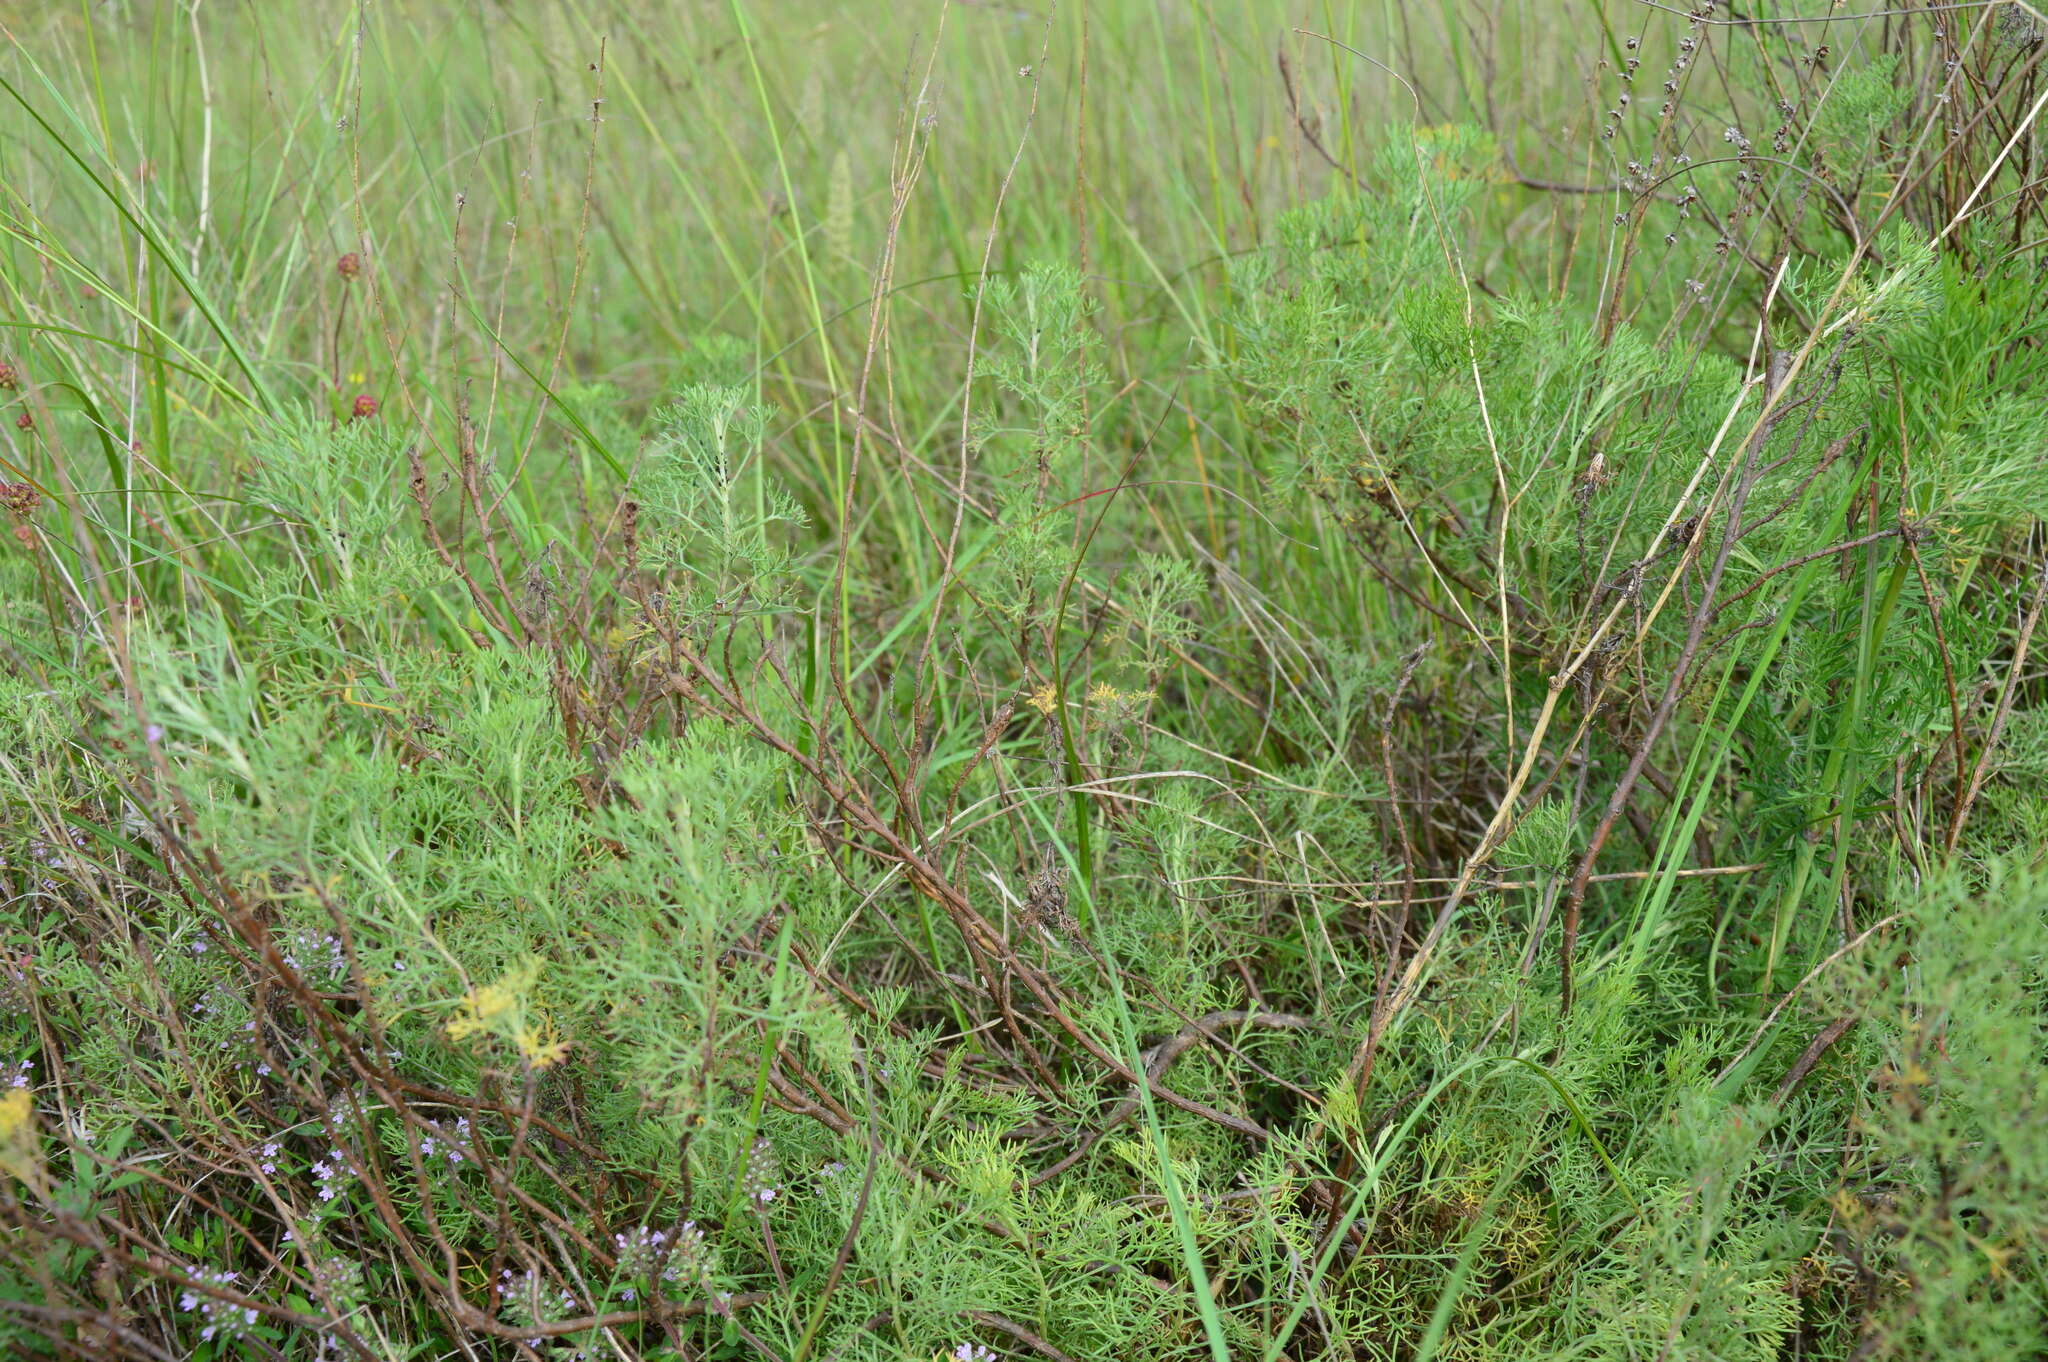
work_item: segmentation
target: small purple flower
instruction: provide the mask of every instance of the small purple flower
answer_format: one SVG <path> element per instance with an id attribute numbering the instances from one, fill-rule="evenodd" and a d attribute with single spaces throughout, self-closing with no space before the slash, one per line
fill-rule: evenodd
<path id="1" fill-rule="evenodd" d="M 308 929 L 292 931 L 280 951 L 280 958 L 294 972 L 304 974 L 319 982 L 331 982 L 345 977 L 348 971 L 347 952 L 340 938 L 331 932 L 323 933 Z"/>
<path id="2" fill-rule="evenodd" d="M 509 1268 L 501 1272 L 498 1288 L 502 1311 L 510 1324 L 542 1324 L 549 1314 L 568 1315 L 576 1310 L 576 1301 L 573 1295 L 565 1290 L 547 1290 L 533 1269 L 528 1269 L 516 1277 Z M 536 1338 L 527 1341 L 527 1346 L 538 1349 L 543 1341 Z"/>
<path id="3" fill-rule="evenodd" d="M 641 1284 L 663 1285 L 686 1292 L 709 1282 L 710 1258 L 704 1234 L 693 1221 L 685 1221 L 673 1234 L 641 1225 L 612 1236 L 617 1258 L 617 1276 L 625 1281 L 618 1289 L 622 1299 L 629 1301 L 637 1300 Z"/>
<path id="4" fill-rule="evenodd" d="M 145 728 L 145 737 L 147 742 L 152 745 L 159 744 L 165 736 L 165 730 L 160 724 L 150 723 Z"/>
<path id="5" fill-rule="evenodd" d="M 420 1154 L 429 1159 L 442 1155 L 451 1164 L 460 1164 L 465 1160 L 461 1146 L 469 1142 L 471 1127 L 467 1117 L 457 1119 L 452 1131 L 445 1129 L 437 1122 L 430 1123 L 432 1132 L 421 1139 L 417 1147 Z"/>
<path id="6" fill-rule="evenodd" d="M 204 1323 L 198 1334 L 202 1340 L 211 1341 L 218 1336 L 228 1339 L 238 1338 L 257 1321 L 258 1313 L 254 1308 L 237 1305 L 208 1294 L 188 1288 L 179 1295 L 178 1310 L 188 1314 L 196 1313 Z M 201 1269 L 191 1272 L 195 1282 L 226 1289 L 238 1279 L 234 1271 Z"/>
<path id="7" fill-rule="evenodd" d="M 31 1082 L 30 1073 L 34 1067 L 33 1061 L 21 1060 L 16 1063 L 8 1077 L 7 1086 L 14 1089 L 20 1089 L 29 1087 Z"/>
<path id="8" fill-rule="evenodd" d="M 750 1150 L 743 1177 L 743 1188 L 748 1199 L 764 1206 L 776 1199 L 780 1190 L 777 1184 L 777 1166 L 772 1144 L 765 1136 L 755 1139 Z"/>
<path id="9" fill-rule="evenodd" d="M 959 1362 L 997 1362 L 997 1354 L 983 1345 L 971 1342 L 962 1342 L 953 1351 L 952 1358 Z"/>
<path id="10" fill-rule="evenodd" d="M 342 1151 L 338 1149 L 330 1149 L 327 1158 L 315 1163 L 311 1171 L 314 1177 L 319 1183 L 319 1197 L 324 1202 L 331 1202 L 342 1188 L 342 1180 L 347 1172 Z"/>

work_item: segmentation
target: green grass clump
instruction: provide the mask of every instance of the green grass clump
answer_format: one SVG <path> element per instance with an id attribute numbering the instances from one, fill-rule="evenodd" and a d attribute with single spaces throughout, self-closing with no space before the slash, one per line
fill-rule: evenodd
<path id="1" fill-rule="evenodd" d="M 1997 1359 L 2048 1355 L 2048 1066 L 2048 706 L 2037 627 L 2048 600 L 2040 16 L 2024 4 L 1791 19 L 1626 5 L 1085 5 L 374 6 L 317 2 L 290 13 L 147 4 L 35 9 L 0 27 L 0 891 L 0 1346 L 20 1357 L 697 1359 Z"/>

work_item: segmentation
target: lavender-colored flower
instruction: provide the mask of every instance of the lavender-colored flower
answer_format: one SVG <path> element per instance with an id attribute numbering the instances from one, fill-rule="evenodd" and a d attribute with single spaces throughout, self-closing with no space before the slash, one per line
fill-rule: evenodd
<path id="1" fill-rule="evenodd" d="M 332 1142 L 338 1144 L 344 1140 L 352 1129 L 359 1124 L 364 1110 L 362 1099 L 357 1092 L 343 1092 L 331 1101 L 324 1119 Z"/>
<path id="2" fill-rule="evenodd" d="M 35 1065 L 29 1060 L 21 1060 L 16 1063 L 8 1076 L 7 1083 L 8 1088 L 20 1089 L 29 1087 L 31 1083 L 30 1074 Z"/>
<path id="3" fill-rule="evenodd" d="M 668 1236 L 664 1232 L 641 1225 L 626 1233 L 618 1233 L 613 1236 L 619 1270 L 622 1274 L 634 1277 L 653 1276 L 666 1254 Z"/>
<path id="4" fill-rule="evenodd" d="M 570 1315 L 578 1308 L 575 1297 L 565 1290 L 546 1288 L 535 1271 L 530 1268 L 516 1276 L 508 1267 L 502 1271 L 497 1285 L 502 1313 L 509 1324 L 530 1325 L 546 1322 L 549 1315 Z M 525 1340 L 528 1347 L 538 1349 L 543 1341 L 539 1337 Z"/>
<path id="5" fill-rule="evenodd" d="M 642 1225 L 612 1236 L 618 1264 L 617 1274 L 623 1281 L 618 1289 L 621 1299 L 631 1302 L 637 1300 L 643 1285 L 666 1286 L 673 1297 L 707 1285 L 711 1275 L 711 1257 L 704 1234 L 693 1221 L 686 1221 L 672 1233 Z"/>
<path id="6" fill-rule="evenodd" d="M 339 1256 L 328 1256 L 312 1263 L 312 1275 L 316 1284 L 343 1302 L 360 1300 L 363 1292 L 363 1267 L 358 1261 Z"/>
<path id="7" fill-rule="evenodd" d="M 957 1362 L 997 1362 L 998 1355 L 986 1346 L 971 1342 L 961 1342 L 954 1350 L 951 1356 Z"/>
<path id="8" fill-rule="evenodd" d="M 466 1117 L 457 1119 L 452 1129 L 445 1129 L 437 1122 L 430 1123 L 431 1133 L 422 1138 L 417 1147 L 420 1154 L 426 1158 L 444 1157 L 451 1164 L 460 1164 L 466 1159 L 462 1148 L 469 1143 L 471 1132 L 470 1120 Z"/>
<path id="9" fill-rule="evenodd" d="M 319 1197 L 324 1202 L 332 1201 L 342 1189 L 348 1171 L 342 1151 L 338 1149 L 331 1149 L 326 1158 L 314 1164 L 311 1171 L 319 1186 Z"/>
<path id="10" fill-rule="evenodd" d="M 290 934 L 279 956 L 289 968 L 316 982 L 331 982 L 347 975 L 348 962 L 346 950 L 340 937 L 331 932 L 322 933 L 309 929 L 299 929 Z"/>
<path id="11" fill-rule="evenodd" d="M 203 1325 L 198 1333 L 202 1340 L 211 1341 L 217 1337 L 232 1339 L 239 1337 L 257 1322 L 258 1312 L 250 1307 L 237 1305 L 214 1296 L 189 1288 L 180 1294 L 177 1306 L 182 1313 L 197 1314 Z M 190 1274 L 194 1281 L 221 1288 L 228 1288 L 238 1279 L 235 1271 L 200 1269 Z"/>
<path id="12" fill-rule="evenodd" d="M 29 1011 L 30 990 L 33 958 L 26 954 L 0 957 L 0 1015 L 25 1013 Z M 0 867 L 5 865 L 4 859 L 0 859 Z"/>
<path id="13" fill-rule="evenodd" d="M 777 1183 L 777 1165 L 772 1144 L 765 1136 L 755 1139 L 750 1150 L 743 1178 L 743 1188 L 748 1199 L 764 1206 L 773 1201 L 779 1195 L 780 1189 Z"/>

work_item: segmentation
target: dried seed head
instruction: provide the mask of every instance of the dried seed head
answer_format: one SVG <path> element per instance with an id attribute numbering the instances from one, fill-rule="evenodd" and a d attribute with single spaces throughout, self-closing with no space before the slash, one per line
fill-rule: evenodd
<path id="1" fill-rule="evenodd" d="M 40 493 L 33 485 L 26 482 L 0 482 L 0 505 L 16 515 L 26 517 L 33 513 L 39 506 L 41 499 Z"/>
<path id="2" fill-rule="evenodd" d="M 1038 928 L 1057 941 L 1080 934 L 1080 926 L 1069 906 L 1065 867 L 1055 859 L 1051 846 L 1043 849 L 1041 868 L 1027 884 L 1022 914 L 1026 922 Z"/>
<path id="3" fill-rule="evenodd" d="M 19 373 L 13 364 L 0 360 L 0 390 L 16 390 L 19 386 Z"/>

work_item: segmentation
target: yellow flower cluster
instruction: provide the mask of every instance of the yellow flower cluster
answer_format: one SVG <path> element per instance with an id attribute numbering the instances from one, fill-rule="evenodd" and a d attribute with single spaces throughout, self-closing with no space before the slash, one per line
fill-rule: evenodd
<path id="1" fill-rule="evenodd" d="M 1099 706 L 1122 705 L 1139 705 L 1154 698 L 1154 693 L 1150 691 L 1132 690 L 1126 691 L 1098 681 L 1089 690 L 1087 696 L 1089 703 Z"/>
<path id="2" fill-rule="evenodd" d="M 495 1036 L 510 1043 L 527 1063 L 536 1068 L 547 1068 L 565 1059 L 571 1044 L 562 1039 L 553 1022 L 530 1001 L 542 965 L 538 957 L 531 957 L 506 971 L 496 982 L 469 991 L 460 1002 L 456 1015 L 444 1026 L 449 1039 L 459 1041 L 480 1035 Z"/>
<path id="3" fill-rule="evenodd" d="M 39 1193 L 46 1190 L 34 1118 L 33 1097 L 27 1088 L 17 1086 L 0 1095 L 0 1173 L 10 1174 Z"/>
<path id="4" fill-rule="evenodd" d="M 1136 706 L 1154 698 L 1154 692 L 1138 690 L 1121 690 L 1105 682 L 1097 682 L 1090 686 L 1085 696 L 1085 702 L 1100 709 L 1118 705 Z M 1058 706 L 1057 691 L 1048 682 L 1031 691 L 1026 698 L 1027 703 L 1044 715 L 1050 716 Z"/>
<path id="5" fill-rule="evenodd" d="M 12 1088 L 0 1097 L 0 1145 L 13 1143 L 21 1131 L 27 1126 L 33 1115 L 32 1096 L 26 1088 Z"/>

